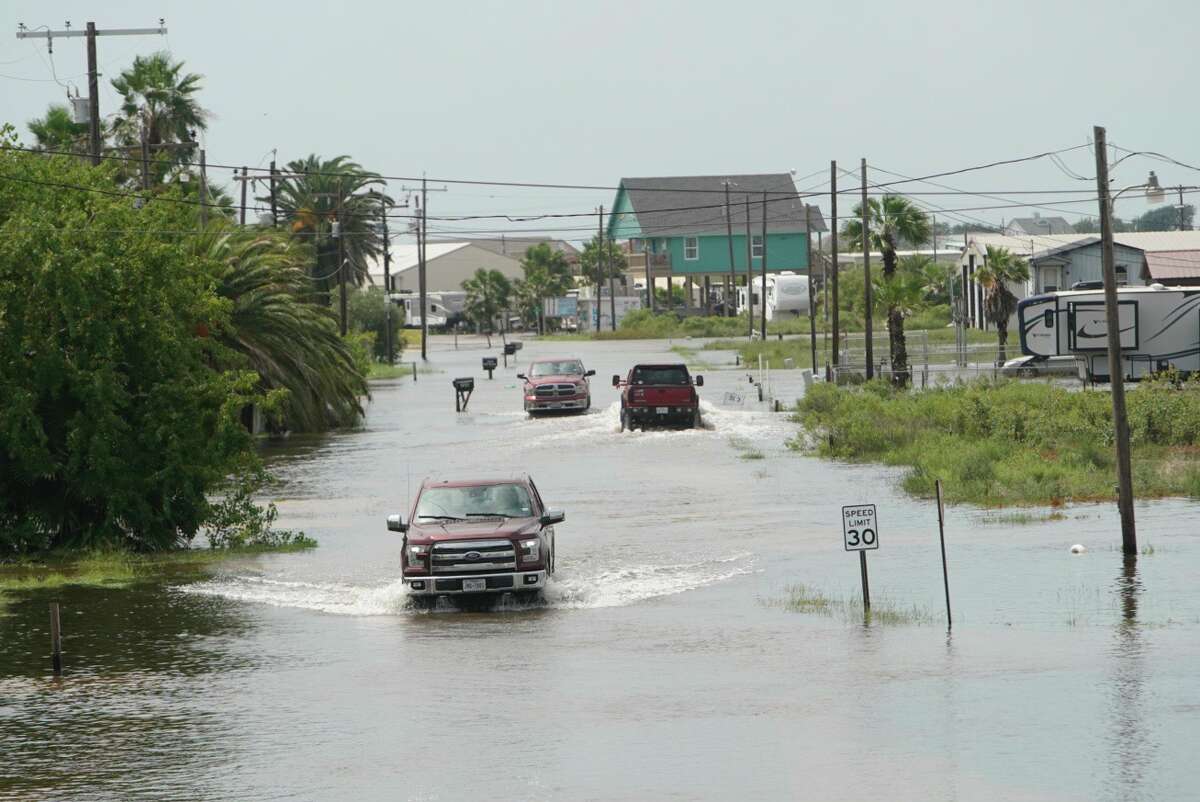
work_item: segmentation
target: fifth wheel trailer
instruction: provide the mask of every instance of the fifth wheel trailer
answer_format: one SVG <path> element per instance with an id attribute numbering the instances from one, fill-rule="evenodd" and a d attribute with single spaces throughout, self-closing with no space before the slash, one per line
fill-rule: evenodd
<path id="1" fill-rule="evenodd" d="M 1156 284 L 1144 287 L 1118 288 L 1118 311 L 1123 377 L 1135 380 L 1172 367 L 1186 373 L 1200 370 L 1200 288 L 1168 287 Z M 1036 357 L 1073 356 L 1082 362 L 1089 377 L 1102 381 L 1110 379 L 1107 358 L 1107 320 L 1102 289 L 1054 292 L 1025 299 L 1018 303 L 1017 319 L 1022 352 Z"/>
<path id="2" fill-rule="evenodd" d="M 766 315 L 768 320 L 806 315 L 809 308 L 809 299 L 808 276 L 789 272 L 784 272 L 777 274 L 767 274 L 767 304 Z M 750 307 L 753 314 L 758 314 L 761 275 L 755 275 L 752 284 L 752 301 Z M 737 290 L 738 311 L 745 311 L 747 307 L 747 288 L 741 285 Z"/>

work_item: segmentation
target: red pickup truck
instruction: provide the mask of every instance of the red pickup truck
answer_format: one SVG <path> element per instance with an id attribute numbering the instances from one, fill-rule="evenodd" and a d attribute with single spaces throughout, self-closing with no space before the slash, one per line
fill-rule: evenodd
<path id="1" fill-rule="evenodd" d="M 523 401 L 525 411 L 531 415 L 554 411 L 572 411 L 583 412 L 589 409 L 591 404 L 589 377 L 595 374 L 595 370 L 585 370 L 581 360 L 573 358 L 560 359 L 546 359 L 534 361 L 526 373 L 517 374 L 517 378 L 523 380 Z"/>
<path id="2" fill-rule="evenodd" d="M 620 418 L 622 431 L 650 425 L 681 425 L 697 429 L 701 423 L 699 398 L 694 386 L 703 386 L 703 377 L 698 375 L 692 378 L 684 364 L 642 364 L 632 368 L 624 380 L 618 375 L 613 376 L 613 386 L 621 390 Z"/>
<path id="3" fill-rule="evenodd" d="M 428 603 L 443 595 L 514 593 L 518 598 L 535 596 L 543 590 L 555 567 L 555 526 L 566 518 L 562 511 L 545 507 L 533 481 L 526 474 L 512 479 L 461 481 L 425 481 L 421 486 L 407 523 L 397 514 L 387 516 L 387 529 L 405 533 L 402 554 L 402 581 L 414 599 Z"/>

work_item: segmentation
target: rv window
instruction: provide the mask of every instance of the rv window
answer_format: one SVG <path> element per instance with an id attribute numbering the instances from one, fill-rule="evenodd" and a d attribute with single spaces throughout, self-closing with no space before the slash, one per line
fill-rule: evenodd
<path id="1" fill-rule="evenodd" d="M 1046 328 L 1054 328 L 1054 313 L 1051 309 L 1044 312 L 1044 324 Z"/>

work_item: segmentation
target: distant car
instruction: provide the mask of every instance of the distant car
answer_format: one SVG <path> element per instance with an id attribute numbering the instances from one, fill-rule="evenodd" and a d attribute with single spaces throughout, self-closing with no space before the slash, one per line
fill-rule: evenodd
<path id="1" fill-rule="evenodd" d="M 576 358 L 535 360 L 530 366 L 526 373 L 517 374 L 517 378 L 524 380 L 523 397 L 524 410 L 531 415 L 547 412 L 562 411 L 584 412 L 591 407 L 591 401 L 589 377 L 595 375 L 595 370 L 585 370 L 582 361 Z"/>
<path id="2" fill-rule="evenodd" d="M 1079 363 L 1074 357 L 1062 356 L 1054 356 L 1046 357 L 1026 355 L 1006 361 L 1001 369 L 1001 374 L 1005 376 L 1028 378 L 1043 376 L 1077 376 L 1079 372 Z"/>
<path id="3" fill-rule="evenodd" d="M 613 376 L 613 386 L 621 391 L 620 421 L 622 430 L 632 430 L 637 427 L 673 425 L 697 428 L 701 425 L 700 399 L 694 387 L 703 386 L 703 376 L 691 377 L 685 364 L 642 364 L 632 368 L 624 380 L 618 375 Z"/>
<path id="4" fill-rule="evenodd" d="M 566 519 L 563 511 L 546 508 L 532 479 L 525 475 L 510 479 L 461 481 L 425 481 L 418 492 L 408 523 L 397 514 L 387 516 L 387 529 L 405 533 L 402 551 L 402 582 L 414 597 L 431 601 L 440 595 L 512 593 L 519 597 L 533 597 L 543 590 L 555 567 L 555 525 Z"/>

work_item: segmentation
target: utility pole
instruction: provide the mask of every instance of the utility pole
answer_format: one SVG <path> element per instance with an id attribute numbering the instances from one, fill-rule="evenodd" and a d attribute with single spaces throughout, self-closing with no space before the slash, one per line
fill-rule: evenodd
<path id="1" fill-rule="evenodd" d="M 602 292 L 602 283 L 604 274 L 603 269 L 603 205 L 599 205 L 598 210 L 598 225 L 596 261 L 596 285 L 597 293 L 595 301 L 595 327 L 594 331 L 599 332 L 601 327 Z"/>
<path id="2" fill-rule="evenodd" d="M 805 204 L 805 220 L 806 259 L 808 278 L 808 292 L 810 328 L 810 341 L 812 373 L 816 377 L 818 367 L 817 359 L 815 311 L 815 301 L 813 273 L 811 239 L 812 227 L 811 205 Z"/>
<path id="3" fill-rule="evenodd" d="M 18 24 L 17 39 L 45 38 L 52 54 L 54 38 L 67 38 L 86 37 L 86 45 L 88 68 L 89 113 L 89 147 L 92 166 L 98 166 L 101 161 L 101 147 L 98 87 L 99 81 L 96 47 L 96 37 L 102 36 L 165 35 L 167 30 L 160 18 L 160 25 L 156 28 L 118 29 L 98 30 L 93 21 L 87 22 L 85 31 L 70 29 L 69 24 L 66 30 L 45 30 L 31 31 L 22 23 Z"/>
<path id="4" fill-rule="evenodd" d="M 866 159 L 861 158 L 861 219 L 864 277 L 865 311 L 865 375 L 868 380 L 872 379 L 874 375 L 873 358 L 873 304 L 870 265 L 870 253 L 869 208 L 867 190 L 867 172 Z"/>
<path id="5" fill-rule="evenodd" d="M 151 186 L 150 165 L 150 151 L 148 139 L 148 135 L 144 122 L 140 134 L 141 167 L 142 189 L 149 190 Z"/>
<path id="6" fill-rule="evenodd" d="M 423 175 L 421 187 L 421 195 L 420 216 L 418 221 L 420 232 L 418 239 L 419 261 L 419 301 L 421 312 L 421 352 L 423 361 L 427 361 L 427 340 L 428 336 L 427 313 L 427 291 L 426 258 L 427 230 L 426 222 L 427 212 L 427 181 Z"/>
<path id="7" fill-rule="evenodd" d="M 752 340 L 754 332 L 753 286 L 752 253 L 752 239 L 749 196 L 747 194 L 744 198 L 745 218 L 745 230 L 747 254 L 746 281 L 748 315 L 748 338 Z"/>
<path id="8" fill-rule="evenodd" d="M 199 210 L 201 226 L 202 228 L 206 226 L 208 221 L 207 206 L 207 185 L 206 162 L 206 151 L 202 147 L 199 152 L 200 160 L 200 175 L 199 194 L 200 210 Z"/>
<path id="9" fill-rule="evenodd" d="M 615 298 L 615 277 L 610 258 L 609 249 L 611 245 L 611 240 L 610 245 L 602 248 L 603 261 L 608 277 L 610 296 L 610 330 L 615 332 L 617 327 L 616 321 Z M 601 240 L 603 246 L 603 223 L 601 226 Z M 603 208 L 601 205 L 601 218 L 603 218 Z"/>
<path id="10" fill-rule="evenodd" d="M 276 181 L 276 162 L 273 158 L 270 164 L 270 204 L 272 223 L 273 228 L 278 228 L 277 204 Z"/>
<path id="11" fill-rule="evenodd" d="M 248 180 L 248 168 L 244 165 L 241 171 L 241 198 L 239 218 L 239 222 L 241 226 L 245 226 L 246 222 L 247 188 Z"/>
<path id="12" fill-rule="evenodd" d="M 725 214 L 727 226 L 727 237 L 729 256 L 729 272 L 727 284 L 727 291 L 725 297 L 725 307 L 727 315 L 732 317 L 736 315 L 735 305 L 730 302 L 735 293 L 736 283 L 734 252 L 734 247 L 732 237 L 732 213 L 729 195 L 730 183 L 727 179 L 724 183 L 725 197 Z"/>
<path id="13" fill-rule="evenodd" d="M 1100 213 L 1102 261 L 1108 352 L 1108 361 L 1118 474 L 1118 503 L 1122 534 L 1122 549 L 1126 559 L 1136 559 L 1138 553 L 1134 518 L 1129 426 L 1126 412 L 1123 369 L 1120 342 L 1120 325 L 1115 273 L 1112 222 L 1112 206 L 1109 194 L 1106 130 L 1101 126 L 1094 126 L 1094 140 Z"/>
<path id="14" fill-rule="evenodd" d="M 340 334 L 344 337 L 348 331 L 348 319 L 345 256 L 345 233 L 343 219 L 343 197 L 341 189 L 341 179 L 338 178 L 336 188 L 337 195 L 336 200 L 337 206 L 334 224 L 334 234 L 337 240 L 337 251 L 338 269 Z"/>
<path id="15" fill-rule="evenodd" d="M 652 238 L 646 238 L 643 242 L 643 251 L 646 271 L 647 291 L 648 307 L 652 315 L 656 312 L 656 303 L 654 295 L 655 288 L 652 276 L 652 264 L 653 260 L 652 247 Z"/>
<path id="16" fill-rule="evenodd" d="M 767 335 L 766 301 L 767 297 L 767 194 L 764 190 L 762 206 L 762 247 L 761 270 L 760 310 L 761 328 L 761 337 L 765 342 Z"/>
<path id="17" fill-rule="evenodd" d="M 838 215 L 837 202 L 838 196 L 837 185 L 838 169 L 834 159 L 831 163 L 831 248 L 830 281 L 831 301 L 829 305 L 832 316 L 831 324 L 833 332 L 834 345 L 832 351 L 832 364 L 835 372 L 839 366 L 840 337 L 839 322 L 838 275 Z M 827 366 L 826 379 L 831 380 L 832 374 Z"/>
<path id="18" fill-rule="evenodd" d="M 392 322 L 392 311 L 390 265 L 391 260 L 390 253 L 390 241 L 388 227 L 388 219 L 386 202 L 381 207 L 384 266 L 384 289 L 386 340 L 386 351 L 389 366 L 394 364 L 395 355 L 394 346 L 394 338 Z"/>

